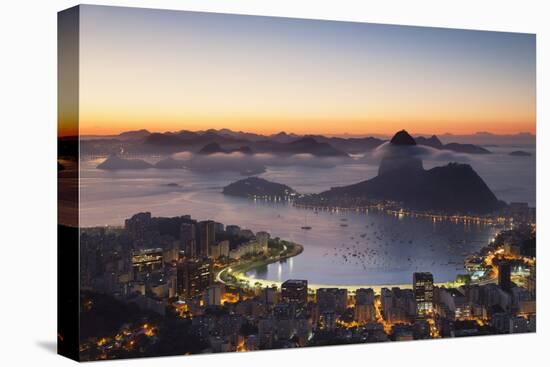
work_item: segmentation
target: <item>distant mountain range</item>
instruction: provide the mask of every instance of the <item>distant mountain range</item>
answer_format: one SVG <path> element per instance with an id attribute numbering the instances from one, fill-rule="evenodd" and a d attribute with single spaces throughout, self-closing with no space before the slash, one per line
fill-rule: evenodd
<path id="1" fill-rule="evenodd" d="M 476 132 L 478 133 L 465 135 L 453 134 L 448 133 L 440 135 L 440 139 L 444 142 L 458 142 L 466 144 L 471 144 L 487 146 L 496 145 L 534 145 L 536 142 L 536 135 L 527 132 L 523 132 L 515 134 L 496 134 L 488 132 Z"/>
<path id="2" fill-rule="evenodd" d="M 122 152 L 137 154 L 162 154 L 166 155 L 183 151 L 195 152 L 200 154 L 231 153 L 237 152 L 246 154 L 261 153 L 268 153 L 280 155 L 309 154 L 318 157 L 342 157 L 369 152 L 378 147 L 388 140 L 375 137 L 351 137 L 347 138 L 318 135 L 299 135 L 282 132 L 270 135 L 264 135 L 253 133 L 223 129 L 217 130 L 212 129 L 203 131 L 194 131 L 184 130 L 176 132 L 154 133 L 144 130 L 128 131 L 117 135 L 105 136 L 83 136 L 80 143 L 81 154 L 102 155 L 118 154 Z M 438 149 L 470 154 L 490 154 L 489 150 L 478 145 L 453 142 L 444 144 L 437 136 L 433 135 L 429 138 L 421 136 L 415 138 L 418 145 L 423 145 Z"/>
<path id="3" fill-rule="evenodd" d="M 308 204 L 325 205 L 329 203 L 352 202 L 356 200 L 386 200 L 400 202 L 407 208 L 417 210 L 438 211 L 448 213 L 470 213 L 483 214 L 492 212 L 502 207 L 506 203 L 499 201 L 480 176 L 467 164 L 452 163 L 427 170 L 423 168 L 421 159 L 414 155 L 410 148 L 415 146 L 419 143 L 403 129 L 395 135 L 391 140 L 379 167 L 379 172 L 377 176 L 371 179 L 347 186 L 335 187 L 322 193 L 303 196 Z M 250 178 L 230 184 L 224 188 L 224 194 L 246 197 L 268 195 L 278 195 L 282 192 L 294 192 L 291 188 L 285 185 L 274 183 L 258 178 Z"/>
<path id="4" fill-rule="evenodd" d="M 426 138 L 421 136 L 415 138 L 417 144 L 420 145 L 429 146 L 436 149 L 443 150 L 450 150 L 455 152 L 473 154 L 490 154 L 491 152 L 483 147 L 472 144 L 467 144 L 453 143 L 443 144 L 437 136 L 433 135 L 429 138 Z"/>

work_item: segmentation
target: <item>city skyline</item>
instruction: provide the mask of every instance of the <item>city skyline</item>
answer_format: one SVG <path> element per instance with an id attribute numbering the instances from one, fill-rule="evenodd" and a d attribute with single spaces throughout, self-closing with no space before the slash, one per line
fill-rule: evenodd
<path id="1" fill-rule="evenodd" d="M 85 135 L 105 135 L 144 128 L 154 131 L 197 130 L 226 128 L 268 134 L 283 130 L 303 134 L 390 134 L 403 126 L 414 132 L 468 134 L 483 130 L 498 134 L 535 133 L 535 35 L 525 34 L 294 19 L 140 9 L 83 6 L 80 39 L 80 60 L 79 133 Z"/>
<path id="2" fill-rule="evenodd" d="M 244 274 L 253 267 L 285 261 L 301 254 L 303 247 L 299 244 L 274 237 L 263 231 L 255 233 L 250 229 L 209 219 L 197 220 L 188 215 L 173 217 L 153 217 L 150 212 L 140 212 L 125 220 L 124 227 L 112 232 L 111 245 L 103 242 L 109 227 L 82 228 L 82 250 L 84 254 L 82 265 L 82 318 L 86 324 L 98 317 L 93 311 L 95 307 L 124 308 L 118 300 L 138 305 L 140 312 L 132 311 L 131 322 L 125 323 L 121 329 L 104 328 L 101 334 L 86 333 L 80 344 L 81 360 L 114 359 L 153 355 L 234 352 L 342 344 L 416 340 L 536 332 L 536 278 L 534 252 L 534 226 L 526 223 L 500 232 L 480 251 L 464 259 L 466 274 L 458 275 L 455 281 L 436 283 L 433 273 L 425 269 L 411 272 L 407 284 L 342 286 L 313 284 L 306 278 L 287 278 L 283 281 L 266 283 L 257 279 L 247 279 Z M 103 266 L 112 266 L 112 260 L 119 263 L 116 276 L 134 281 L 93 283 L 104 275 L 97 271 Z M 172 335 L 176 327 L 184 338 L 193 338 L 191 342 L 180 344 L 177 339 L 157 337 L 164 334 Z M 163 248 L 149 247 L 158 242 L 164 242 Z M 129 237 L 134 246 L 124 245 Z"/>

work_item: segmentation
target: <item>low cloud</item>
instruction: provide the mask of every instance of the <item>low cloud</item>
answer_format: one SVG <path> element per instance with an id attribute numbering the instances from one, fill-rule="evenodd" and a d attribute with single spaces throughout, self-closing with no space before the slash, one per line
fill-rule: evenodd
<path id="1" fill-rule="evenodd" d="M 385 142 L 375 149 L 372 153 L 370 160 L 375 160 L 379 161 L 385 157 L 408 156 L 414 156 L 426 161 L 449 162 L 457 162 L 466 163 L 470 162 L 472 158 L 471 155 L 464 154 L 442 149 L 437 149 L 427 146 L 420 145 L 410 146 L 398 146 L 392 145 L 388 142 Z"/>
<path id="2" fill-rule="evenodd" d="M 180 163 L 184 167 L 195 171 L 204 172 L 227 171 L 233 171 L 253 173 L 260 173 L 270 166 L 275 167 L 296 166 L 318 168 L 332 168 L 338 165 L 353 162 L 349 157 L 316 157 L 310 154 L 299 154 L 283 156 L 266 153 L 250 154 L 246 154 L 239 152 L 235 152 L 227 154 L 223 153 L 218 153 L 207 155 L 196 154 L 188 152 L 180 152 L 172 155 L 170 158 Z"/>

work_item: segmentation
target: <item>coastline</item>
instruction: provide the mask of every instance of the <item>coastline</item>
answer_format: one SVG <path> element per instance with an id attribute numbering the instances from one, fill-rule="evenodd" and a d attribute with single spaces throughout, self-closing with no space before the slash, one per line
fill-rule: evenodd
<path id="1" fill-rule="evenodd" d="M 240 263 L 226 266 L 216 273 L 215 280 L 220 283 L 237 287 L 241 287 L 244 285 L 229 281 L 226 274 L 224 277 L 224 273 L 229 273 L 239 281 L 237 282 L 246 281 L 250 282 L 252 280 L 260 282 L 269 286 L 273 283 L 268 280 L 254 279 L 246 276 L 246 273 L 256 268 L 285 260 L 298 255 L 302 253 L 304 248 L 300 244 L 284 241 L 290 245 L 283 244 L 284 248 L 282 252 L 277 256 L 270 256 L 263 260 L 254 259 Z"/>
<path id="2" fill-rule="evenodd" d="M 385 207 L 381 204 L 360 206 L 342 206 L 324 205 L 306 204 L 293 202 L 292 205 L 297 208 L 316 211 L 339 212 L 345 212 L 368 213 L 369 211 L 378 211 L 394 217 L 411 217 L 428 219 L 434 221 L 445 221 L 482 224 L 487 225 L 503 225 L 512 222 L 512 218 L 496 214 L 495 213 L 483 215 L 445 214 L 426 211 L 419 211 L 401 208 L 399 209 Z"/>
<path id="3" fill-rule="evenodd" d="M 252 289 L 258 286 L 262 288 L 276 286 L 279 290 L 283 282 L 251 277 L 245 274 L 254 269 L 294 257 L 300 255 L 303 251 L 303 246 L 295 243 L 290 243 L 295 249 L 295 251 L 291 251 L 284 255 L 277 257 L 272 256 L 264 260 L 254 259 L 243 263 L 226 266 L 216 273 L 215 277 L 215 281 L 223 284 L 246 289 Z M 315 291 L 321 288 L 337 288 L 346 289 L 352 293 L 361 288 L 371 288 L 376 294 L 380 294 L 382 288 L 390 288 L 397 287 L 403 289 L 412 289 L 412 278 L 411 283 L 399 284 L 324 284 L 308 283 L 308 291 Z M 434 283 L 434 286 L 454 288 L 465 284 L 457 281 L 444 282 Z M 485 284 L 495 282 L 497 278 L 492 278 L 471 283 L 474 284 Z"/>

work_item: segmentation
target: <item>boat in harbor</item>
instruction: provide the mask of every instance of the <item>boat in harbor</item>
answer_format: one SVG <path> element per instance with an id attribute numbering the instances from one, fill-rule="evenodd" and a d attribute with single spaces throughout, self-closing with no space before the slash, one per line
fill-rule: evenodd
<path id="1" fill-rule="evenodd" d="M 307 213 L 306 211 L 305 220 L 304 226 L 301 227 L 302 230 L 310 230 L 313 228 L 307 224 Z"/>

